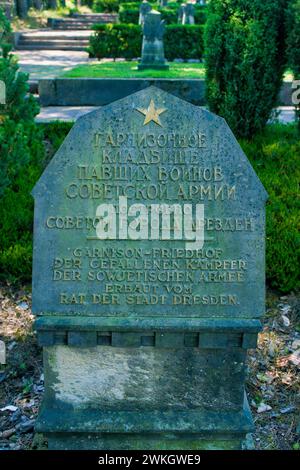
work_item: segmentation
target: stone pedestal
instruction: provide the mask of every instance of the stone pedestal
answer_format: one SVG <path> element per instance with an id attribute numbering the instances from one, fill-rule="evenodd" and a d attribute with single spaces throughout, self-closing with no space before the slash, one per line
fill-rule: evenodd
<path id="1" fill-rule="evenodd" d="M 96 449 L 100 450 L 153 449 L 187 450 L 206 449 L 241 449 L 245 444 L 246 435 L 254 429 L 244 390 L 245 361 L 247 348 L 255 346 L 260 323 L 254 320 L 216 320 L 188 321 L 184 329 L 174 321 L 167 330 L 160 330 L 157 323 L 150 319 L 144 322 L 146 329 L 132 330 L 132 325 L 121 321 L 104 327 L 98 319 L 90 319 L 90 324 L 82 328 L 75 319 L 58 318 L 54 330 L 53 319 L 41 318 L 37 321 L 40 344 L 44 346 L 45 395 L 36 429 L 47 437 L 50 449 Z"/>

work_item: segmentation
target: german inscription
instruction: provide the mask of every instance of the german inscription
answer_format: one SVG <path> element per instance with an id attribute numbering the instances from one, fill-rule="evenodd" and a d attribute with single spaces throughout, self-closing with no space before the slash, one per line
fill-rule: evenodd
<path id="1" fill-rule="evenodd" d="M 38 314 L 114 316 L 205 317 L 257 317 L 263 313 L 264 297 L 264 210 L 266 192 L 224 120 L 158 89 L 151 87 L 80 118 L 34 188 L 35 208 L 33 288 L 33 310 Z"/>

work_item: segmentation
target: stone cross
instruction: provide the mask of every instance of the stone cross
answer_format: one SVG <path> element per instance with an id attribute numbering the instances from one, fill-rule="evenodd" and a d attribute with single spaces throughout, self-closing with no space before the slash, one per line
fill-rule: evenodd
<path id="1" fill-rule="evenodd" d="M 164 54 L 163 36 L 165 31 L 165 25 L 164 20 L 161 19 L 161 13 L 155 10 L 152 10 L 146 15 L 143 27 L 142 58 L 140 63 L 137 68 L 141 70 L 146 69 L 168 69 L 169 67 L 166 62 Z"/>
<path id="2" fill-rule="evenodd" d="M 192 3 L 188 2 L 185 6 L 183 12 L 182 20 L 182 24 L 192 25 L 195 24 L 194 14 L 195 12 L 194 6 Z"/>
<path id="3" fill-rule="evenodd" d="M 139 19 L 138 24 L 143 26 L 145 21 L 145 17 L 147 13 L 148 13 L 152 10 L 152 6 L 150 4 L 147 0 L 143 0 L 143 1 L 140 6 L 139 13 Z"/>

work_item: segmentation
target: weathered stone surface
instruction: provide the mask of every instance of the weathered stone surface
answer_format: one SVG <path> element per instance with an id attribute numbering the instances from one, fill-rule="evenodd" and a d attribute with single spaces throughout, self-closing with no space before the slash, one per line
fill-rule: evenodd
<path id="1" fill-rule="evenodd" d="M 247 348 L 254 347 L 264 305 L 264 208 L 266 192 L 224 120 L 153 86 L 82 117 L 76 123 L 33 190 L 35 201 L 33 282 L 33 311 L 38 315 L 37 326 L 40 343 L 44 346 L 45 394 L 36 429 L 49 437 L 49 447 L 55 449 L 222 449 L 243 448 L 246 435 L 254 428 L 244 392 L 245 361 Z"/>
<path id="2" fill-rule="evenodd" d="M 150 88 L 80 118 L 33 190 L 35 201 L 35 232 L 33 278 L 33 308 L 36 314 L 50 314 L 110 316 L 158 316 L 162 323 L 166 317 L 209 317 L 256 318 L 263 314 L 264 306 L 264 207 L 266 193 L 224 120 L 154 88 Z M 142 209 L 149 222 L 155 219 L 151 211 L 164 202 L 170 210 L 177 207 L 182 216 L 181 232 L 141 233 L 128 225 L 122 233 L 118 229 L 111 239 L 101 240 L 97 234 L 99 227 L 99 211 L 104 210 L 104 202 L 113 204 L 113 211 L 138 209 L 134 204 L 143 204 Z M 183 212 L 192 208 L 194 221 L 196 205 L 200 221 L 204 210 L 204 232 L 200 227 L 188 236 L 200 238 L 189 242 L 185 234 Z M 131 214 L 128 224 L 137 218 Z M 120 217 L 116 213 L 115 220 L 120 223 Z"/>
<path id="3" fill-rule="evenodd" d="M 136 348 L 120 348 L 101 347 L 76 349 L 64 346 L 46 348 L 45 360 L 47 376 L 51 378 L 47 394 L 53 403 L 59 403 L 65 408 L 69 406 L 80 409 L 92 408 L 110 410 L 173 410 L 177 411 L 190 409 L 218 411 L 237 411 L 242 407 L 244 399 L 244 386 L 245 350 L 224 350 L 218 353 L 214 350 L 206 351 L 192 348 L 164 349 L 150 347 Z M 224 368 L 224 364 L 233 364 L 230 368 Z"/>

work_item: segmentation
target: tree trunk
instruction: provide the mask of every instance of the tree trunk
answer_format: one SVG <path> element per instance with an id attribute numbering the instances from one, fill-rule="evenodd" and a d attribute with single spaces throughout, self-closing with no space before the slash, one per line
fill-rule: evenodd
<path id="1" fill-rule="evenodd" d="M 57 0 L 49 0 L 48 3 L 48 8 L 51 9 L 57 9 Z"/>
<path id="2" fill-rule="evenodd" d="M 27 0 L 16 0 L 16 6 L 17 16 L 18 14 L 19 18 L 24 19 L 27 17 L 28 9 L 28 4 Z"/>

